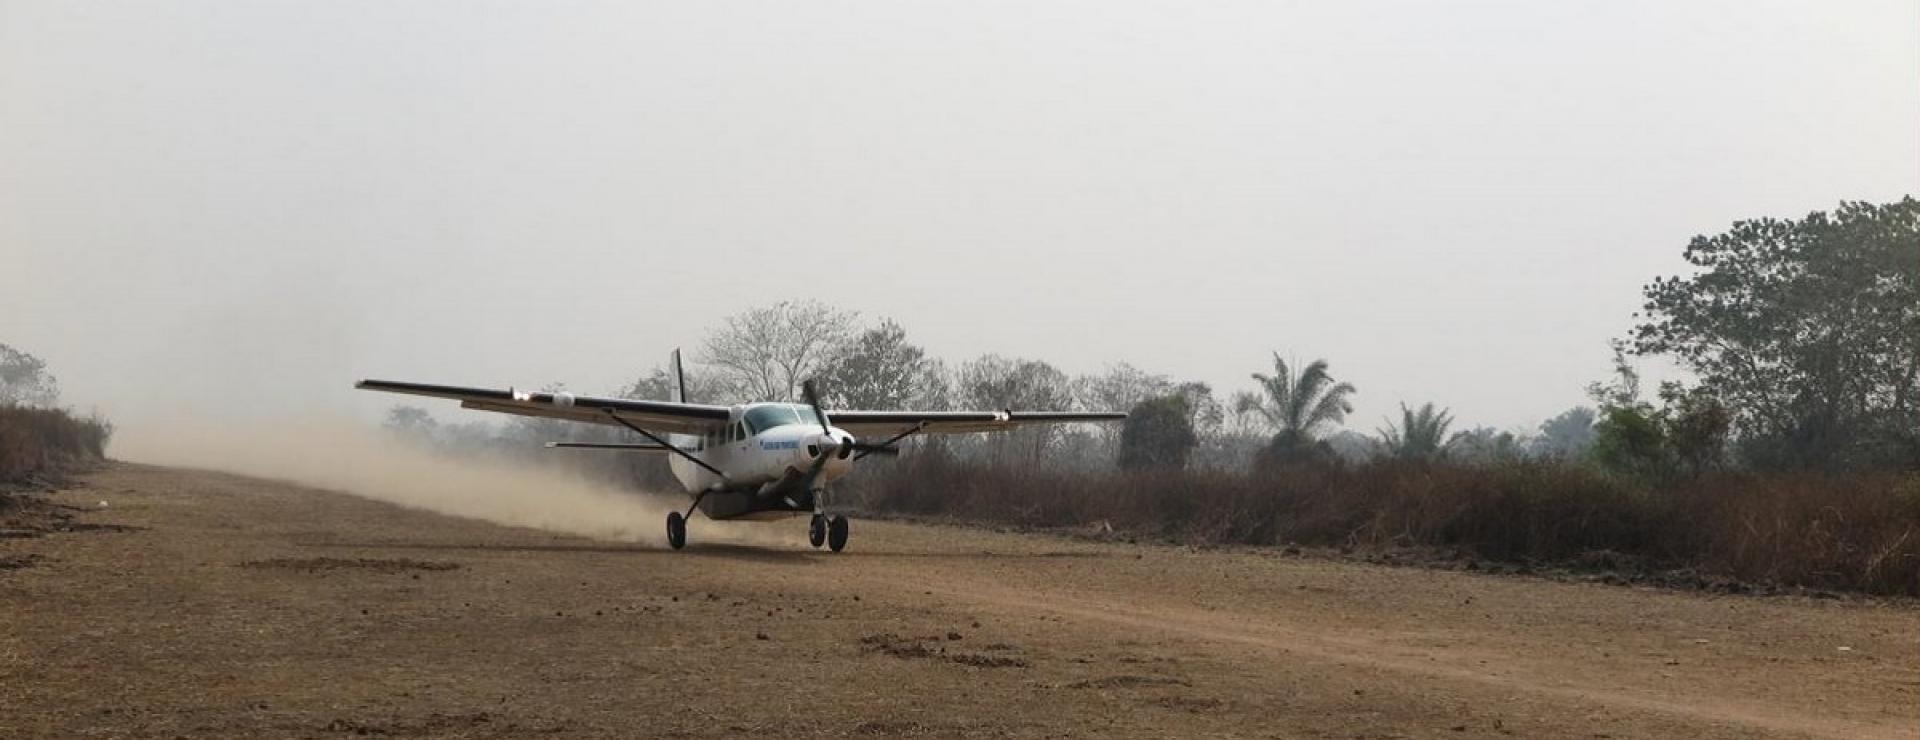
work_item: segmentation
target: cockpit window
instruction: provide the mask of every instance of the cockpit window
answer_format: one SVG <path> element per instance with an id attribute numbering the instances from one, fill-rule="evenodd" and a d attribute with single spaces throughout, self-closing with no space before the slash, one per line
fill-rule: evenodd
<path id="1" fill-rule="evenodd" d="M 751 408 L 745 412 L 743 418 L 751 432 L 755 434 L 777 426 L 798 423 L 799 419 L 795 414 L 792 407 L 783 405 L 766 405 Z"/>
<path id="2" fill-rule="evenodd" d="M 749 434 L 755 434 L 777 426 L 796 424 L 819 425 L 820 420 L 811 407 L 803 405 L 787 404 L 770 404 L 751 408 L 742 415 Z"/>

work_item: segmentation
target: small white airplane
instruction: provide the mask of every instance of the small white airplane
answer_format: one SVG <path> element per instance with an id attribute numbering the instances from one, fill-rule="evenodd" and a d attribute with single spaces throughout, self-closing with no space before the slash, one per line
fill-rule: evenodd
<path id="1" fill-rule="evenodd" d="M 871 454 L 898 455 L 897 443 L 913 434 L 1002 432 L 1022 425 L 1116 421 L 1126 418 L 1124 413 L 981 411 L 823 411 L 811 380 L 803 384 L 806 404 L 761 402 L 723 406 L 687 402 L 679 351 L 673 352 L 670 402 L 577 396 L 569 393 L 539 393 L 364 379 L 354 386 L 359 389 L 457 399 L 464 408 L 624 427 L 650 441 L 646 444 L 549 443 L 547 447 L 627 450 L 671 454 L 669 468 L 694 500 L 685 514 L 671 511 L 666 520 L 668 543 L 676 550 L 686 545 L 686 520 L 697 509 L 711 519 L 773 519 L 810 514 L 810 543 L 817 548 L 824 543 L 837 553 L 845 547 L 849 532 L 848 519 L 827 509 L 827 484 L 851 472 L 854 463 Z"/>

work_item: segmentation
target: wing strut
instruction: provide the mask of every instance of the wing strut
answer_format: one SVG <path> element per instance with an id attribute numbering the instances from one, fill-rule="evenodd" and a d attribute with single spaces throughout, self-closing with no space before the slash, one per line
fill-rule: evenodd
<path id="1" fill-rule="evenodd" d="M 552 449 L 593 449 L 616 450 L 655 451 L 663 449 L 656 445 L 646 444 L 581 443 L 576 442 L 547 442 L 546 447 Z"/>
<path id="2" fill-rule="evenodd" d="M 696 456 L 637 426 L 620 417 L 614 410 L 608 409 L 605 413 L 612 420 L 670 451 L 711 472 L 720 477 L 724 481 L 730 480 L 726 474 Z"/>
<path id="3" fill-rule="evenodd" d="M 924 420 L 906 430 L 876 445 L 866 446 L 852 459 L 856 461 L 876 452 L 889 451 L 897 456 L 898 450 L 892 446 L 907 437 L 928 427 L 928 422 Z"/>

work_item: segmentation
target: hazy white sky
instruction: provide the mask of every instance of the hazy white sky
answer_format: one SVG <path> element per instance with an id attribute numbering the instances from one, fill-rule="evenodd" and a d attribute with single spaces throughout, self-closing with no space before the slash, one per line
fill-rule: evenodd
<path id="1" fill-rule="evenodd" d="M 899 322 L 932 353 L 957 361 L 987 352 L 1046 359 L 1075 374 L 1118 360 L 1232 391 L 1273 351 L 1326 359 L 1360 390 L 1354 427 L 1369 431 L 1402 400 L 1451 406 L 1462 423 L 1526 428 L 1582 399 L 1581 385 L 1607 371 L 1606 340 L 1627 330 L 1644 281 L 1680 270 L 1685 240 L 1751 216 L 1800 216 L 1847 199 L 1888 201 L 1920 190 L 1920 10 L 1915 2 L 936 2 L 90 2 L 0 0 L 0 339 L 50 361 L 72 403 L 140 424 L 181 403 L 221 416 L 352 411 L 369 416 L 395 400 L 348 389 L 360 377 L 608 391 L 701 335 L 720 315 L 785 297 L 812 297 Z"/>

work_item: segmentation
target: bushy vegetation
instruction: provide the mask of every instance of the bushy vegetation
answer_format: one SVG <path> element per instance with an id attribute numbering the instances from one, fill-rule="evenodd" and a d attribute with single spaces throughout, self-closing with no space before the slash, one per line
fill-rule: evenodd
<path id="1" fill-rule="evenodd" d="M 63 409 L 0 405 L 0 487 L 55 482 L 62 475 L 103 460 L 112 429 L 110 424 L 98 417 L 80 418 Z"/>
<path id="2" fill-rule="evenodd" d="M 62 474 L 102 460 L 112 431 L 111 425 L 97 415 L 81 418 L 57 406 L 59 398 L 58 382 L 39 357 L 0 343 L 0 488 L 56 482 Z"/>
<path id="3" fill-rule="evenodd" d="M 1302 545 L 1393 551 L 1415 548 L 1458 559 L 1657 575 L 1678 571 L 1753 584 L 1920 596 L 1920 477 L 1893 473 L 1855 475 L 1718 473 L 1655 487 L 1590 466 L 1552 460 L 1525 460 L 1481 466 L 1386 459 L 1359 465 L 1302 465 L 1245 473 L 1217 471 L 1115 471 L 1098 474 L 966 463 L 935 447 L 852 480 L 847 495 L 871 510 L 1045 528 L 1109 527 L 1118 532 L 1195 544 Z"/>

